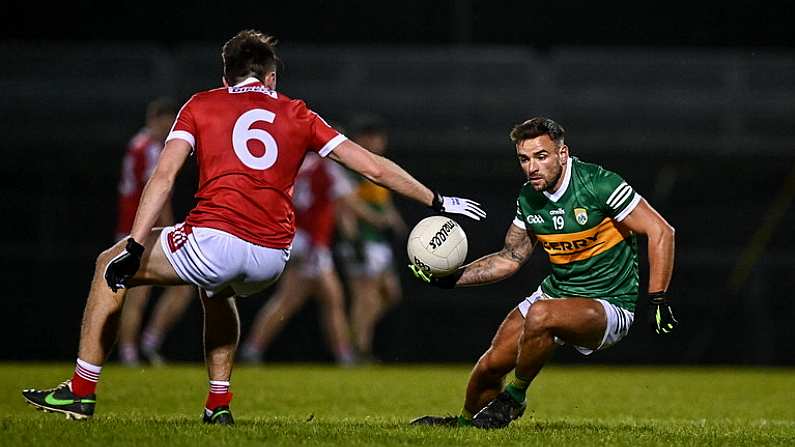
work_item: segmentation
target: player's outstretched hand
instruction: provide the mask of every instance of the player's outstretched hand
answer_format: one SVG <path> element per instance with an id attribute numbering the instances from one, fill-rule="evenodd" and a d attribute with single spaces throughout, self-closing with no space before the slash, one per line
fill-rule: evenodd
<path id="1" fill-rule="evenodd" d="M 486 218 L 486 212 L 482 209 L 480 204 L 469 199 L 441 195 L 439 192 L 435 192 L 431 208 L 440 213 L 462 214 L 477 221 L 482 220 Z"/>
<path id="2" fill-rule="evenodd" d="M 461 276 L 462 270 L 447 276 L 441 277 L 435 276 L 429 272 L 427 272 L 413 264 L 407 265 L 414 277 L 432 286 L 441 288 L 450 289 L 454 288 L 456 283 Z"/>
<path id="3" fill-rule="evenodd" d="M 648 321 L 653 331 L 659 335 L 667 335 L 674 331 L 679 322 L 675 319 L 671 306 L 671 301 L 666 291 L 649 293 Z"/>
<path id="4" fill-rule="evenodd" d="M 118 289 L 126 287 L 126 282 L 136 273 L 140 266 L 141 258 L 144 251 L 144 246 L 140 244 L 131 237 L 127 239 L 126 248 L 118 255 L 111 260 L 107 266 L 104 275 L 108 285 L 112 289 L 114 293 L 118 291 Z"/>

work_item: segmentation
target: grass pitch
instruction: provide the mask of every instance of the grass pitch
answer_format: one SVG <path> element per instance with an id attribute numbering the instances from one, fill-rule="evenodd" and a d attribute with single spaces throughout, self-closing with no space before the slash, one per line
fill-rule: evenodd
<path id="1" fill-rule="evenodd" d="M 200 416 L 206 391 L 206 375 L 201 365 L 184 365 L 158 369 L 126 369 L 114 366 L 104 368 L 98 394 L 97 416 L 86 422 L 68 421 L 61 415 L 40 413 L 22 402 L 21 388 L 53 386 L 71 375 L 72 364 L 0 364 L 0 428 L 3 446 L 30 445 L 132 446 L 349 445 L 396 445 L 583 446 L 690 445 L 795 445 L 795 369 L 781 369 L 574 367 L 546 367 L 530 390 L 527 415 L 506 429 L 497 431 L 408 427 L 408 420 L 424 414 L 458 414 L 470 366 L 399 366 L 346 369 L 309 365 L 269 365 L 258 368 L 236 368 L 232 382 L 235 395 L 232 406 L 237 425 L 233 428 L 201 425 Z"/>

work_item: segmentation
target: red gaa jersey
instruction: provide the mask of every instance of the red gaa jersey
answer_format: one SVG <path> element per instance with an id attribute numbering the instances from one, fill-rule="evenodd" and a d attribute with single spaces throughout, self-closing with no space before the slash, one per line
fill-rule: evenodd
<path id="1" fill-rule="evenodd" d="M 305 160 L 300 169 L 295 183 L 294 202 L 296 211 L 298 228 L 306 232 L 314 246 L 330 247 L 335 227 L 335 199 L 353 193 L 353 188 L 341 167 L 335 163 L 323 159 L 317 156 L 309 155 Z"/>
<path id="2" fill-rule="evenodd" d="M 118 217 L 116 231 L 117 238 L 129 234 L 132 228 L 139 201 L 146 183 L 154 170 L 164 143 L 154 139 L 145 127 L 137 133 L 129 142 L 124 156 L 120 181 L 118 187 L 119 196 L 118 205 Z"/>
<path id="3" fill-rule="evenodd" d="M 266 87 L 258 79 L 250 78 L 233 87 L 221 88 L 197 93 L 182 108 L 166 141 L 177 138 L 190 142 L 197 156 L 199 183 L 196 195 L 197 203 L 185 220 L 190 225 L 221 230 L 258 245 L 274 248 L 284 248 L 290 245 L 295 229 L 295 220 L 291 194 L 298 170 L 307 152 L 312 150 L 324 157 L 346 139 L 306 106 L 303 101 L 291 99 Z"/>

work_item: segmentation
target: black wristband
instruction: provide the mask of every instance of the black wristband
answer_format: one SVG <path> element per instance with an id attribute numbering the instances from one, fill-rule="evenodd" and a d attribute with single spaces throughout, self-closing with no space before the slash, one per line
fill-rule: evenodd
<path id="1" fill-rule="evenodd" d="M 437 212 L 441 213 L 443 210 L 443 201 L 442 196 L 438 191 L 434 191 L 434 196 L 431 204 L 430 207 Z"/>
<path id="2" fill-rule="evenodd" d="M 142 257 L 144 250 L 144 246 L 140 244 L 131 237 L 127 239 L 126 251 L 140 259 Z"/>
<path id="3" fill-rule="evenodd" d="M 651 303 L 656 304 L 661 304 L 669 302 L 668 293 L 667 291 L 660 291 L 656 292 L 652 292 L 648 293 L 648 298 Z"/>

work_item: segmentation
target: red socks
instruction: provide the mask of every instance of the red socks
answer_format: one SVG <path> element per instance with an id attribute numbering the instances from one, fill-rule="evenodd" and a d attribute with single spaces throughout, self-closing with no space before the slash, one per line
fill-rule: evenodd
<path id="1" fill-rule="evenodd" d="M 95 393 L 96 388 L 100 375 L 102 367 L 88 363 L 78 358 L 75 370 L 71 380 L 71 389 L 73 394 L 78 397 L 85 397 Z"/>
<path id="2" fill-rule="evenodd" d="M 230 381 L 217 381 L 209 380 L 209 386 L 210 386 L 207 400 L 205 406 L 207 410 L 212 411 L 221 406 L 229 406 L 232 399 L 233 393 L 229 392 L 230 385 Z"/>
<path id="3" fill-rule="evenodd" d="M 71 380 L 71 391 L 77 397 L 85 397 L 94 394 L 100 375 L 102 367 L 88 363 L 78 358 L 75 370 Z M 205 406 L 206 410 L 212 411 L 219 407 L 228 406 L 232 400 L 233 394 L 229 391 L 230 385 L 230 381 L 215 381 L 211 380 L 209 383 L 209 391 L 207 400 Z"/>

